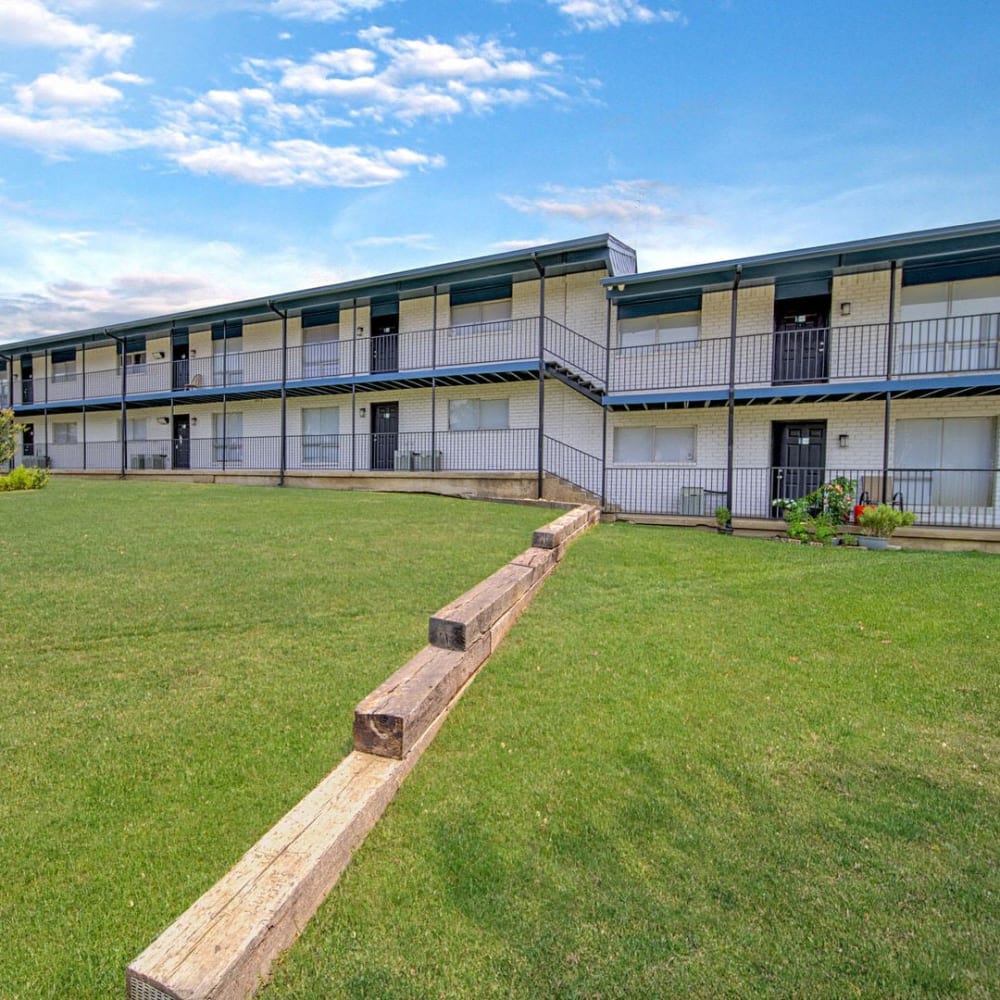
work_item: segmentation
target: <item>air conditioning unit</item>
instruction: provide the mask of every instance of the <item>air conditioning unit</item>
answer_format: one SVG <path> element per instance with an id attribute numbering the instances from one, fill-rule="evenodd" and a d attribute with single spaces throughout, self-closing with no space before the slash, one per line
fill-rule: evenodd
<path id="1" fill-rule="evenodd" d="M 681 490 L 680 505 L 680 514 L 683 516 L 701 516 L 703 513 L 704 491 L 702 487 L 683 487 Z"/>
<path id="2" fill-rule="evenodd" d="M 413 463 L 415 453 L 408 450 L 396 450 L 394 453 L 394 461 L 393 468 L 397 471 L 412 471 L 414 466 Z"/>
<path id="3" fill-rule="evenodd" d="M 442 467 L 442 453 L 440 450 L 428 451 L 413 452 L 413 462 L 412 469 L 419 471 L 439 471 Z"/>

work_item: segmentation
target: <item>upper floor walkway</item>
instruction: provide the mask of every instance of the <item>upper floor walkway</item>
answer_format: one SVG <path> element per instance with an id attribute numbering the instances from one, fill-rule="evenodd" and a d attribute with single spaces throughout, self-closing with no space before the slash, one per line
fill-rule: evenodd
<path id="1" fill-rule="evenodd" d="M 353 387 L 370 388 L 465 383 L 507 377 L 534 377 L 542 369 L 608 405 L 641 405 L 673 400 L 725 398 L 730 385 L 744 397 L 847 396 L 888 391 L 925 393 L 994 391 L 1000 387 L 1000 313 L 893 323 L 817 327 L 720 337 L 698 337 L 666 343 L 608 347 L 550 318 L 529 317 L 371 337 L 352 337 L 263 350 L 231 349 L 227 340 L 214 341 L 209 356 L 155 360 L 146 353 L 129 353 L 113 367 L 90 365 L 86 346 L 35 355 L 32 366 L 9 364 L 0 375 L 0 402 L 26 412 L 89 406 L 97 408 L 178 398 L 209 401 L 225 395 L 238 397 L 346 391 Z"/>

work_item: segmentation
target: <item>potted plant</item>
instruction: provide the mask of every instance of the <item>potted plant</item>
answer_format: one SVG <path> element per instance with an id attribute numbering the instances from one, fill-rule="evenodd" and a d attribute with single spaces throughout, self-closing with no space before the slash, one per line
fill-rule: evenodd
<path id="1" fill-rule="evenodd" d="M 848 521 L 857 482 L 842 475 L 825 483 L 810 493 L 797 499 L 777 499 L 772 502 L 773 508 L 783 511 L 789 538 L 801 542 L 815 541 L 822 544 L 836 544 L 838 540 L 838 527 Z"/>
<path id="2" fill-rule="evenodd" d="M 715 509 L 714 515 L 717 525 L 717 530 L 721 533 L 732 534 L 733 530 L 731 522 L 731 513 L 728 507 L 721 505 Z"/>
<path id="3" fill-rule="evenodd" d="M 913 512 L 899 510 L 885 503 L 866 507 L 857 518 L 862 533 L 859 539 L 860 544 L 870 549 L 884 549 L 888 548 L 890 538 L 896 529 L 914 524 L 916 519 Z"/>

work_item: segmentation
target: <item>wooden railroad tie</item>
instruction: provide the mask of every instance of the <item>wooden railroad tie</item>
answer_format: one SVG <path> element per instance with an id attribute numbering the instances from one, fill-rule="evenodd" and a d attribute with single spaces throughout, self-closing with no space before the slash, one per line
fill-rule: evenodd
<path id="1" fill-rule="evenodd" d="M 533 534 L 532 547 L 431 618 L 428 645 L 357 706 L 354 723 L 354 751 L 244 855 L 242 859 L 131 963 L 126 974 L 127 1000 L 242 1000 L 255 994 L 267 978 L 274 960 L 294 941 L 347 867 L 351 856 L 384 811 L 457 700 L 563 556 L 567 543 L 599 519 L 596 507 L 578 507 Z"/>

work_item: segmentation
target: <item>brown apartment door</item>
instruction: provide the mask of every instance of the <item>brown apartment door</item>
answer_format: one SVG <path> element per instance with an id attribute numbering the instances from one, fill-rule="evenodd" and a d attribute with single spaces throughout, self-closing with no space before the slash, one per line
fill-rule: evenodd
<path id="1" fill-rule="evenodd" d="M 395 402 L 375 403 L 371 411 L 372 443 L 371 465 L 374 470 L 389 470 L 395 468 L 395 455 L 398 444 L 399 420 L 399 404 Z"/>
<path id="2" fill-rule="evenodd" d="M 790 299 L 776 302 L 773 367 L 773 384 L 789 384 L 827 381 L 828 376 L 827 351 L 829 300 L 826 295 L 799 299 Z"/>
<path id="3" fill-rule="evenodd" d="M 399 319 L 398 314 L 380 316 L 372 319 L 371 353 L 372 351 L 371 367 L 372 373 L 398 372 L 398 361 Z"/>
<path id="4" fill-rule="evenodd" d="M 186 414 L 176 414 L 173 419 L 172 468 L 177 469 L 190 469 L 190 417 Z"/>
<path id="5" fill-rule="evenodd" d="M 798 421 L 794 422 L 776 422 L 772 424 L 772 499 L 797 499 L 819 488 L 825 475 L 826 421 Z"/>

